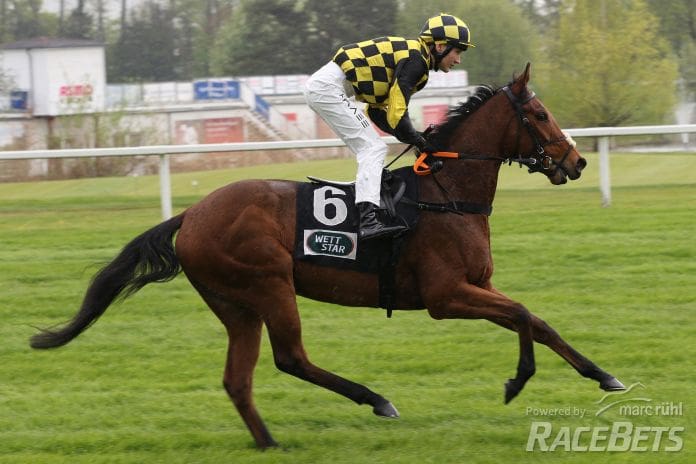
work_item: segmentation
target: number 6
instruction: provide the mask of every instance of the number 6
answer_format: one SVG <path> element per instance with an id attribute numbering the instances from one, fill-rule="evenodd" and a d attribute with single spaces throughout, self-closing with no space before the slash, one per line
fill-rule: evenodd
<path id="1" fill-rule="evenodd" d="M 334 226 L 345 221 L 348 214 L 346 203 L 340 198 L 329 196 L 330 195 L 345 195 L 345 192 L 335 187 L 327 186 L 315 190 L 313 203 L 314 211 L 314 215 L 317 220 L 322 223 L 329 226 Z M 327 212 L 329 205 L 333 206 L 335 213 L 332 217 L 328 217 Z"/>

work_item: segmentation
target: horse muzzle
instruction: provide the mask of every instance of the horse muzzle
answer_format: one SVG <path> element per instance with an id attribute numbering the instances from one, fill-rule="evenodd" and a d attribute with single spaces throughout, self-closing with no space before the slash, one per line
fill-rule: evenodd
<path id="1" fill-rule="evenodd" d="M 567 183 L 567 179 L 574 180 L 580 178 L 582 172 L 587 165 L 587 161 L 575 150 L 575 147 L 573 143 L 562 157 L 560 161 L 554 161 L 554 166 L 548 175 L 552 184 L 559 185 Z"/>
<path id="2" fill-rule="evenodd" d="M 571 180 L 575 180 L 579 178 L 582 172 L 587 165 L 586 159 L 578 155 L 574 164 L 571 169 L 566 169 L 566 173 Z"/>

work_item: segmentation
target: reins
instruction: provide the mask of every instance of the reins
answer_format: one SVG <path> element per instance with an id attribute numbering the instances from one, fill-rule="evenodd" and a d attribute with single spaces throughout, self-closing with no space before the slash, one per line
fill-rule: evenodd
<path id="1" fill-rule="evenodd" d="M 440 151 L 442 152 L 424 153 L 420 154 L 414 164 L 413 168 L 415 173 L 420 176 L 423 176 L 438 172 L 442 168 L 441 164 L 436 159 L 434 162 L 429 160 L 430 157 L 448 159 L 490 161 L 497 161 L 503 163 L 507 163 L 510 165 L 515 162 L 528 167 L 535 166 L 541 161 L 535 158 L 524 158 L 520 156 L 510 156 L 506 157 L 498 156 L 490 156 L 474 155 L 462 153 Z M 432 166 L 428 164 L 432 162 Z"/>

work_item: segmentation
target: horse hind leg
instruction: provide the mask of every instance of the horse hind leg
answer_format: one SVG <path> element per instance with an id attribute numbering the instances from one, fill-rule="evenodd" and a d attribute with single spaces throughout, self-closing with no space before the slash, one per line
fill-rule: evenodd
<path id="1" fill-rule="evenodd" d="M 259 357 L 261 338 L 263 323 L 259 316 L 251 312 L 227 303 L 205 291 L 201 291 L 201 295 L 226 328 L 228 336 L 228 349 L 223 378 L 223 386 L 232 402 L 252 435 L 258 448 L 263 449 L 278 446 L 260 416 L 254 404 L 252 394 L 253 372 Z"/>
<path id="2" fill-rule="evenodd" d="M 258 360 L 263 322 L 254 314 L 241 314 L 230 324 L 226 324 L 229 340 L 227 357 L 223 380 L 223 385 L 226 391 L 256 442 L 257 447 L 264 449 L 278 445 L 272 437 L 260 416 L 254 404 L 252 394 L 253 372 Z"/>
<path id="3" fill-rule="evenodd" d="M 395 418 L 399 417 L 398 411 L 388 400 L 364 386 L 341 377 L 318 367 L 310 362 L 302 344 L 300 319 L 293 293 L 285 298 L 283 303 L 275 308 L 279 309 L 264 316 L 272 347 L 275 363 L 279 370 L 344 396 L 358 404 L 370 404 L 373 408 L 373 413 L 379 416 L 390 418 Z"/>

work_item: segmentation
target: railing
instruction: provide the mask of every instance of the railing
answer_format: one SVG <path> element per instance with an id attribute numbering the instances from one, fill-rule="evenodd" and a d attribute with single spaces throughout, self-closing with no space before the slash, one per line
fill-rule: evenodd
<path id="1" fill-rule="evenodd" d="M 602 127 L 570 129 L 565 131 L 573 137 L 597 137 L 598 139 L 600 189 L 602 196 L 602 206 L 607 207 L 611 205 L 611 183 L 609 155 L 609 137 L 614 136 L 643 135 L 668 134 L 681 134 L 696 133 L 696 124 L 681 125 L 645 126 L 615 127 Z"/>
<path id="2" fill-rule="evenodd" d="M 171 186 L 169 163 L 169 155 L 197 153 L 250 151 L 313 148 L 342 147 L 344 143 L 339 139 L 320 139 L 318 140 L 304 140 L 208 144 L 188 145 L 165 145 L 134 147 L 17 151 L 0 151 L 0 160 L 95 157 L 112 156 L 159 156 L 160 193 L 162 214 L 165 219 L 172 216 Z M 565 130 L 573 137 L 598 137 L 599 155 L 600 189 L 602 195 L 602 206 L 611 205 L 611 187 L 609 163 L 609 137 L 613 136 L 696 133 L 696 123 L 686 125 L 679 125 L 583 128 Z M 384 137 L 383 139 L 388 145 L 401 143 L 393 137 Z"/>

